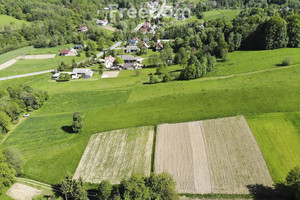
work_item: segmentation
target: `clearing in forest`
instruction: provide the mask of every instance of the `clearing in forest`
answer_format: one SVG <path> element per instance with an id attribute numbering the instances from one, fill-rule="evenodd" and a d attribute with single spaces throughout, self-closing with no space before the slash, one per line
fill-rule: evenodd
<path id="1" fill-rule="evenodd" d="M 151 158 L 153 145 L 154 129 L 153 127 L 139 127 L 113 131 L 96 134 L 92 136 L 78 166 L 75 174 L 75 178 L 82 177 L 85 182 L 95 183 L 99 183 L 103 180 L 107 180 L 114 184 L 120 183 L 121 180 L 129 177 L 133 174 L 143 174 L 149 176 L 151 169 Z"/>
<path id="2" fill-rule="evenodd" d="M 249 193 L 248 187 L 259 183 L 270 187 L 273 183 L 265 162 L 261 154 L 255 139 L 244 117 L 240 116 L 236 117 L 175 124 L 164 124 L 159 126 L 158 130 L 155 160 L 155 169 L 156 173 L 167 171 L 172 174 L 177 184 L 178 193 L 202 193 L 245 194 Z"/>

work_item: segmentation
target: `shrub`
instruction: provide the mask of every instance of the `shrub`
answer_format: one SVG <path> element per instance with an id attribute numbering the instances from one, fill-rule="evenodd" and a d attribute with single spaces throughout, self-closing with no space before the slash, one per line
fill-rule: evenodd
<path id="1" fill-rule="evenodd" d="M 152 84 L 158 83 L 158 79 L 157 76 L 156 76 L 152 74 L 151 74 L 149 78 L 149 83 Z"/>
<path id="2" fill-rule="evenodd" d="M 22 174 L 23 162 L 24 164 L 23 158 L 20 152 L 16 149 L 12 147 L 9 147 L 4 150 L 4 154 L 9 164 L 15 169 L 17 177 L 18 176 Z"/>
<path id="3" fill-rule="evenodd" d="M 163 82 L 167 82 L 172 80 L 172 79 L 169 73 L 166 73 L 163 78 Z"/>
<path id="4" fill-rule="evenodd" d="M 101 182 L 98 189 L 98 199 L 101 200 L 108 200 L 111 195 L 113 188 L 111 184 L 110 183 L 110 182 L 104 180 L 104 181 Z"/>
<path id="5" fill-rule="evenodd" d="M 67 73 L 61 73 L 58 80 L 61 81 L 67 81 L 71 80 L 71 76 Z"/>
<path id="6" fill-rule="evenodd" d="M 282 66 L 290 66 L 291 64 L 291 60 L 289 56 L 287 56 L 282 62 Z"/>

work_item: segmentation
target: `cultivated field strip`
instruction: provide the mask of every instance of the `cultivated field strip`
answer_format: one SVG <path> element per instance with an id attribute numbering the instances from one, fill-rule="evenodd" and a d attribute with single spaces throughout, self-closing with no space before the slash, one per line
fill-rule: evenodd
<path id="1" fill-rule="evenodd" d="M 177 184 L 177 190 L 181 193 L 212 193 L 211 188 L 208 164 L 202 132 L 201 125 L 202 122 L 193 122 L 191 123 L 169 124 L 165 124 L 158 126 L 158 132 L 156 144 L 155 169 L 156 173 L 160 173 L 166 171 L 170 173 L 174 178 Z"/>
<path id="2" fill-rule="evenodd" d="M 255 139 L 244 117 L 239 116 L 229 118 L 174 124 L 165 124 L 158 126 L 155 162 L 155 169 L 156 173 L 167 171 L 172 175 L 177 183 L 177 189 L 179 193 L 198 193 L 203 194 L 207 193 L 240 194 L 249 194 L 248 186 L 258 184 L 262 184 L 266 186 L 272 186 L 273 182 L 270 175 L 265 162 L 261 154 Z"/>
<path id="3" fill-rule="evenodd" d="M 154 132 L 153 127 L 140 127 L 138 128 L 133 128 L 96 134 L 92 136 L 78 166 L 74 177 L 77 178 L 82 177 L 84 181 L 92 183 L 99 183 L 103 180 L 107 180 L 114 184 L 119 183 L 122 179 L 130 177 L 134 173 L 150 175 L 151 165 L 151 160 Z"/>
<path id="4" fill-rule="evenodd" d="M 207 145 L 207 151 L 209 159 L 210 172 L 211 176 L 212 189 L 214 193 L 229 193 L 242 194 L 249 193 L 247 186 L 258 184 L 262 184 L 266 186 L 272 186 L 273 182 L 270 175 L 266 164 L 255 139 L 251 131 L 245 118 L 241 116 L 235 117 L 203 121 L 203 127 L 205 131 L 205 137 Z"/>

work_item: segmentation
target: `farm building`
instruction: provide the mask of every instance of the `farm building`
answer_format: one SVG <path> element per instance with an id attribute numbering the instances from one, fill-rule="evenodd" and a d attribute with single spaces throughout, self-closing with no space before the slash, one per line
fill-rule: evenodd
<path id="1" fill-rule="evenodd" d="M 77 49 L 76 50 L 84 48 L 83 47 L 83 46 L 79 44 L 80 45 L 77 45 L 73 46 L 73 49 Z"/>
<path id="2" fill-rule="evenodd" d="M 74 67 L 73 72 L 63 72 L 55 73 L 52 77 L 53 80 L 59 80 L 60 75 L 63 74 L 68 74 L 70 75 L 72 79 L 76 79 L 83 78 L 87 79 L 93 76 L 93 71 L 90 69 L 85 69 L 75 68 Z"/>
<path id="3" fill-rule="evenodd" d="M 108 24 L 108 20 L 107 19 L 101 20 L 97 19 L 96 22 L 97 25 L 100 26 L 106 26 Z"/>

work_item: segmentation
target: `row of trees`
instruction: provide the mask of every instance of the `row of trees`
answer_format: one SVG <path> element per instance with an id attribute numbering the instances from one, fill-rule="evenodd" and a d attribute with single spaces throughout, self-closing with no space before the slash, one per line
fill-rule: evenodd
<path id="1" fill-rule="evenodd" d="M 102 181 L 100 184 L 96 195 L 98 200 L 127 200 L 131 199 L 138 200 L 179 200 L 178 194 L 176 192 L 176 184 L 173 178 L 167 173 L 158 174 L 152 173 L 150 177 L 146 177 L 139 175 L 134 175 L 129 178 L 124 180 L 118 185 L 113 185 L 107 181 Z M 72 175 L 67 175 L 65 179 L 63 180 L 60 188 L 66 200 L 72 200 L 87 199 L 87 192 L 84 186 L 82 179 L 75 180 Z"/>
<path id="2" fill-rule="evenodd" d="M 23 87 L 21 86 L 11 86 L 6 89 L 0 89 L 0 134 L 2 135 L 7 133 L 10 129 L 12 123 L 16 123 L 18 121 L 19 117 L 22 112 L 27 111 L 35 110 L 41 107 L 44 103 L 49 97 L 47 92 L 35 89 L 28 86 Z"/>

